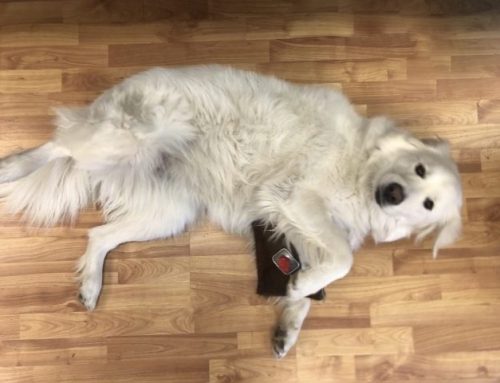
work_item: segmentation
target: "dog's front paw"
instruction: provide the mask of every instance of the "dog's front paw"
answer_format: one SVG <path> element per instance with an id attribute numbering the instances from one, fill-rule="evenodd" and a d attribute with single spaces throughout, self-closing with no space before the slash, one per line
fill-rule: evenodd
<path id="1" fill-rule="evenodd" d="M 283 325 L 279 325 L 274 332 L 272 340 L 272 344 L 273 352 L 276 358 L 280 359 L 287 355 L 287 354 L 297 341 L 299 330 L 291 328 L 286 329 Z"/>
<path id="2" fill-rule="evenodd" d="M 286 341 L 287 335 L 287 330 L 280 327 L 277 327 L 273 335 L 272 342 L 273 352 L 276 358 L 281 358 L 285 356 L 288 350 L 285 350 Z"/>
<path id="3" fill-rule="evenodd" d="M 81 303 L 85 306 L 87 310 L 91 311 L 94 310 L 98 300 L 101 288 L 101 282 L 90 279 L 82 279 L 78 297 Z"/>

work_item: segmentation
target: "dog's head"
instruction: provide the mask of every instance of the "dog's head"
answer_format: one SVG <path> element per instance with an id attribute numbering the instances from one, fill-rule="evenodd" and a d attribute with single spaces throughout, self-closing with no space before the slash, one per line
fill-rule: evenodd
<path id="1" fill-rule="evenodd" d="M 461 223 L 460 211 L 462 203 L 462 194 L 460 178 L 456 166 L 451 157 L 448 143 L 440 139 L 419 140 L 406 132 L 392 128 L 385 128 L 381 134 L 374 138 L 372 152 L 369 163 L 371 197 L 369 197 L 372 215 L 372 232 L 376 241 L 382 242 L 391 241 L 415 234 L 418 241 L 434 230 L 438 230 L 433 253 L 435 257 L 438 249 L 453 242 L 460 235 Z"/>

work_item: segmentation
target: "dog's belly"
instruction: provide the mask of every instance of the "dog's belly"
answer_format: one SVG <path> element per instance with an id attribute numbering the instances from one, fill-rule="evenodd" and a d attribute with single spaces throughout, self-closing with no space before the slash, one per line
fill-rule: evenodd
<path id="1" fill-rule="evenodd" d="M 252 221 L 262 217 L 262 205 L 286 200 L 297 184 L 305 180 L 318 178 L 328 163 L 335 163 L 353 148 L 352 141 L 360 119 L 343 96 L 336 92 L 320 88 L 296 86 L 276 79 L 238 71 L 210 68 L 210 70 L 192 69 L 183 71 L 153 70 L 134 77 L 106 93 L 89 107 L 93 122 L 80 127 L 74 126 L 60 132 L 58 141 L 70 151 L 78 166 L 96 174 L 102 190 L 108 190 L 107 201 L 119 200 L 120 195 L 111 195 L 116 190 L 123 194 L 123 189 L 144 179 L 157 179 L 155 193 L 167 197 L 174 193 L 188 193 L 207 210 L 212 219 L 231 231 L 241 231 L 249 228 Z M 132 199 L 134 191 L 130 187 L 129 195 Z M 74 139 L 83 135 L 86 139 Z"/>

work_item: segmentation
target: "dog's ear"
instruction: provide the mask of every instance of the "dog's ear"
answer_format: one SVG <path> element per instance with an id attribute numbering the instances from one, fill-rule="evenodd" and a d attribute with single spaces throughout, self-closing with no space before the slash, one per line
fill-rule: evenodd
<path id="1" fill-rule="evenodd" d="M 389 153 L 402 150 L 415 150 L 419 147 L 419 143 L 417 139 L 404 132 L 399 131 L 395 130 L 395 131 L 382 138 L 377 141 L 377 149 L 378 149 L 385 153 Z"/>
<path id="2" fill-rule="evenodd" d="M 424 144 L 433 148 L 440 152 L 442 154 L 446 156 L 450 156 L 451 155 L 449 142 L 443 139 L 439 138 L 427 138 L 421 140 Z"/>
<path id="3" fill-rule="evenodd" d="M 376 117 L 369 120 L 368 125 L 368 131 L 366 139 L 369 148 L 372 149 L 378 150 L 384 153 L 388 153 L 403 149 L 411 150 L 417 148 L 421 145 L 419 141 L 405 131 L 396 128 L 394 122 L 384 117 Z"/>
<path id="4" fill-rule="evenodd" d="M 460 213 L 457 211 L 454 215 L 447 220 L 444 224 L 439 227 L 439 231 L 436 238 L 433 249 L 433 257 L 436 258 L 438 253 L 439 249 L 452 243 L 458 238 L 461 232 L 461 220 Z"/>
<path id="5" fill-rule="evenodd" d="M 392 121 L 385 117 L 379 116 L 367 120 L 367 127 L 368 127 L 365 140 L 366 146 L 370 149 L 379 149 L 379 141 L 396 130 Z"/>

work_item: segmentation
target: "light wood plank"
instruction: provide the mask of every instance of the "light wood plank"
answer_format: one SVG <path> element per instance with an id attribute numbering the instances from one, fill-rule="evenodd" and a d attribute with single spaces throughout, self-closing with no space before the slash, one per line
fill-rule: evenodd
<path id="1" fill-rule="evenodd" d="M 500 197 L 500 172 L 490 172 L 488 173 L 471 173 L 463 174 L 462 177 L 464 196 L 467 198 L 481 198 Z"/>
<path id="2" fill-rule="evenodd" d="M 481 167 L 483 171 L 500 171 L 500 148 L 489 148 L 481 150 Z"/>
<path id="3" fill-rule="evenodd" d="M 274 308 L 269 305 L 254 306 L 242 305 L 215 305 L 197 310 L 194 317 L 195 323 L 195 332 L 200 334 L 215 333 L 222 333 L 268 329 L 272 327 L 275 322 L 275 315 Z M 245 318 L 244 321 L 240 321 L 239 318 Z"/>
<path id="4" fill-rule="evenodd" d="M 462 123 L 431 125 L 411 125 L 410 130 L 422 138 L 426 137 L 437 136 L 447 139 L 455 147 L 470 149 L 496 148 L 500 146 L 500 137 L 498 133 L 498 125 L 494 124 L 483 124 L 465 125 Z M 474 110 L 472 103 L 465 107 L 469 108 L 470 121 L 475 121 Z M 417 121 L 419 117 L 414 117 Z M 382 112 L 381 108 L 378 112 Z M 432 120 L 432 117 L 427 120 Z"/>
<path id="5" fill-rule="evenodd" d="M 67 46 L 42 46 L 36 45 L 23 47 L 25 46 L 16 46 L 0 49 L 0 69 L 46 69 L 81 68 L 98 68 L 107 66 L 108 58 L 108 47 L 105 45 L 89 45 Z"/>
<path id="6" fill-rule="evenodd" d="M 297 361 L 297 374 L 300 382 L 307 382 L 328 383 L 337 380 L 343 382 L 351 382 L 355 381 L 355 370 L 354 357 L 344 355 L 340 356 L 307 357 L 298 356 Z"/>
<path id="7" fill-rule="evenodd" d="M 0 71 L 0 93 L 42 93 L 47 93 L 60 92 L 62 89 L 62 73 L 58 70 L 46 70 L 42 71 L 34 70 L 17 70 L 13 71 Z"/>
<path id="8" fill-rule="evenodd" d="M 463 351 L 482 351 L 495 350 L 500 348 L 500 328 L 487 325 L 459 325 L 457 326 L 451 326 L 444 328 L 436 326 L 424 327 L 418 327 L 413 330 L 415 351 L 424 354 Z"/>
<path id="9" fill-rule="evenodd" d="M 236 359 L 212 359 L 210 362 L 210 383 L 234 381 L 242 381 L 250 383 L 272 383 L 278 380 L 284 380 L 292 383 L 297 381 L 296 365 L 295 361 L 291 358 L 283 361 L 275 360 L 268 358 L 253 358 L 249 359 L 241 358 Z"/>
<path id="10" fill-rule="evenodd" d="M 377 378 L 390 382 L 408 381 L 413 382 L 458 382 L 481 382 L 481 378 L 488 379 L 499 377 L 498 356 L 498 352 L 473 352 L 418 355 L 403 355 L 384 357 L 356 357 L 357 375 L 364 381 Z M 377 371 L 374 376 L 371 371 Z"/>
<path id="11" fill-rule="evenodd" d="M 78 26 L 74 24 L 33 24 L 28 26 L 21 24 L 22 25 L 0 26 L 0 47 L 21 47 L 42 45 L 61 46 L 74 46 L 78 44 Z"/>
<path id="12" fill-rule="evenodd" d="M 2 348 L 0 362 L 0 367 L 19 366 L 39 366 L 52 365 L 50 366 L 64 365 L 87 364 L 99 359 L 104 360 L 107 358 L 107 347 L 105 343 L 98 339 L 56 339 L 47 340 L 44 339 L 40 340 L 10 340 L 2 342 Z"/>
<path id="13" fill-rule="evenodd" d="M 373 326 L 412 326 L 435 325 L 447 326 L 450 325 L 462 325 L 468 323 L 470 316 L 474 317 L 476 323 L 488 324 L 491 325 L 496 323 L 496 319 L 500 311 L 500 302 L 493 302 L 474 300 L 443 300 L 420 302 L 404 302 L 376 303 L 372 305 L 370 314 Z"/>
<path id="14" fill-rule="evenodd" d="M 307 61 L 303 62 L 299 61 L 289 62 L 275 62 L 268 64 L 259 64 L 256 69 L 266 74 L 273 74 L 285 79 L 293 81 L 306 82 L 344 82 L 385 81 L 396 78 L 404 78 L 405 74 L 405 63 L 397 58 L 390 60 L 372 60 L 352 62 L 332 61 L 325 61 L 315 62 Z"/>
<path id="15" fill-rule="evenodd" d="M 297 346 L 297 355 L 304 357 L 312 357 L 334 355 L 354 355 L 362 353 L 376 354 L 407 353 L 412 352 L 413 346 L 412 329 L 409 327 L 382 327 L 376 328 L 314 330 L 304 330 Z"/>
<path id="16" fill-rule="evenodd" d="M 208 367 L 206 362 L 202 360 L 193 360 L 187 361 L 180 358 L 169 363 L 163 363 L 154 360 L 150 361 L 137 360 L 115 361 L 106 362 L 102 360 L 95 361 L 90 368 L 89 364 L 83 365 L 45 366 L 34 366 L 32 376 L 36 377 L 36 383 L 41 382 L 67 381 L 78 382 L 84 382 L 95 381 L 96 377 L 104 382 L 117 383 L 123 383 L 138 379 L 143 383 L 206 383 L 208 380 Z"/>
<path id="17" fill-rule="evenodd" d="M 130 336 L 162 334 L 180 334 L 193 332 L 193 323 L 192 310 L 184 308 L 159 308 L 157 309 L 125 310 L 114 310 L 109 312 L 99 311 L 92 313 L 85 312 L 51 313 L 43 313 L 21 314 L 20 319 L 20 339 L 46 339 L 90 337 L 115 336 Z"/>
<path id="18" fill-rule="evenodd" d="M 43 23 L 58 22 L 62 21 L 61 1 L 11 1 L 0 4 L 0 25 L 30 24 L 39 23 Z"/>
<path id="19" fill-rule="evenodd" d="M 478 104 L 478 119 L 480 123 L 493 123 L 497 124 L 500 123 L 500 100 L 481 100 Z"/>
<path id="20" fill-rule="evenodd" d="M 492 198 L 469 198 L 467 201 L 467 206 L 468 216 L 470 221 L 500 221 L 500 197 L 494 197 Z"/>
<path id="21" fill-rule="evenodd" d="M 390 57 L 399 58 L 412 56 L 415 52 L 415 42 L 409 34 L 392 34 L 390 35 L 368 35 L 350 38 L 340 37 L 298 38 L 283 40 L 276 40 L 271 42 L 271 61 L 281 61 L 285 62 L 306 60 L 311 61 L 377 59 Z"/>
<path id="22" fill-rule="evenodd" d="M 384 302 L 422 300 L 432 300 L 441 298 L 441 292 L 438 278 L 432 275 L 424 276 L 419 275 L 418 277 L 399 277 L 395 276 L 391 278 L 381 277 L 359 277 L 351 276 L 338 281 L 327 288 L 327 293 L 330 298 L 335 301 L 355 302 L 359 303 L 366 302 Z"/>
<path id="23" fill-rule="evenodd" d="M 248 63 L 265 62 L 269 61 L 269 43 L 265 41 L 244 41 L 240 42 L 222 42 L 200 43 L 174 44 L 137 44 L 125 46 L 121 45 L 110 45 L 109 52 L 109 67 L 126 66 L 141 66 L 145 65 L 149 66 L 171 64 L 200 64 L 209 61 L 213 63 L 227 64 Z"/>
<path id="24" fill-rule="evenodd" d="M 483 78 L 479 79 L 469 79 L 437 80 L 437 97 L 448 100 L 457 99 L 491 99 L 500 98 L 500 92 L 499 88 L 500 84 L 500 79 L 492 78 L 494 79 Z"/>
<path id="25" fill-rule="evenodd" d="M 478 122 L 477 109 L 476 102 L 465 100 L 462 101 L 418 102 L 420 103 L 409 102 L 372 104 L 368 105 L 367 113 L 371 116 L 384 114 L 389 115 L 401 124 L 407 126 L 427 125 L 426 126 L 454 124 L 452 125 L 474 124 Z"/>
<path id="26" fill-rule="evenodd" d="M 387 82 L 381 81 L 371 81 L 366 79 L 359 82 L 347 83 L 343 85 L 343 90 L 350 99 L 357 103 L 364 103 L 371 104 L 378 103 L 407 102 L 430 101 L 436 98 L 436 82 L 432 80 L 394 81 Z"/>
<path id="27" fill-rule="evenodd" d="M 164 361 L 172 361 L 180 357 L 192 359 L 207 358 L 227 358 L 235 356 L 237 352 L 237 343 L 236 334 L 230 334 L 202 335 L 163 335 L 128 337 L 116 337 L 108 338 L 105 342 L 109 360 L 137 360 L 160 359 Z"/>

